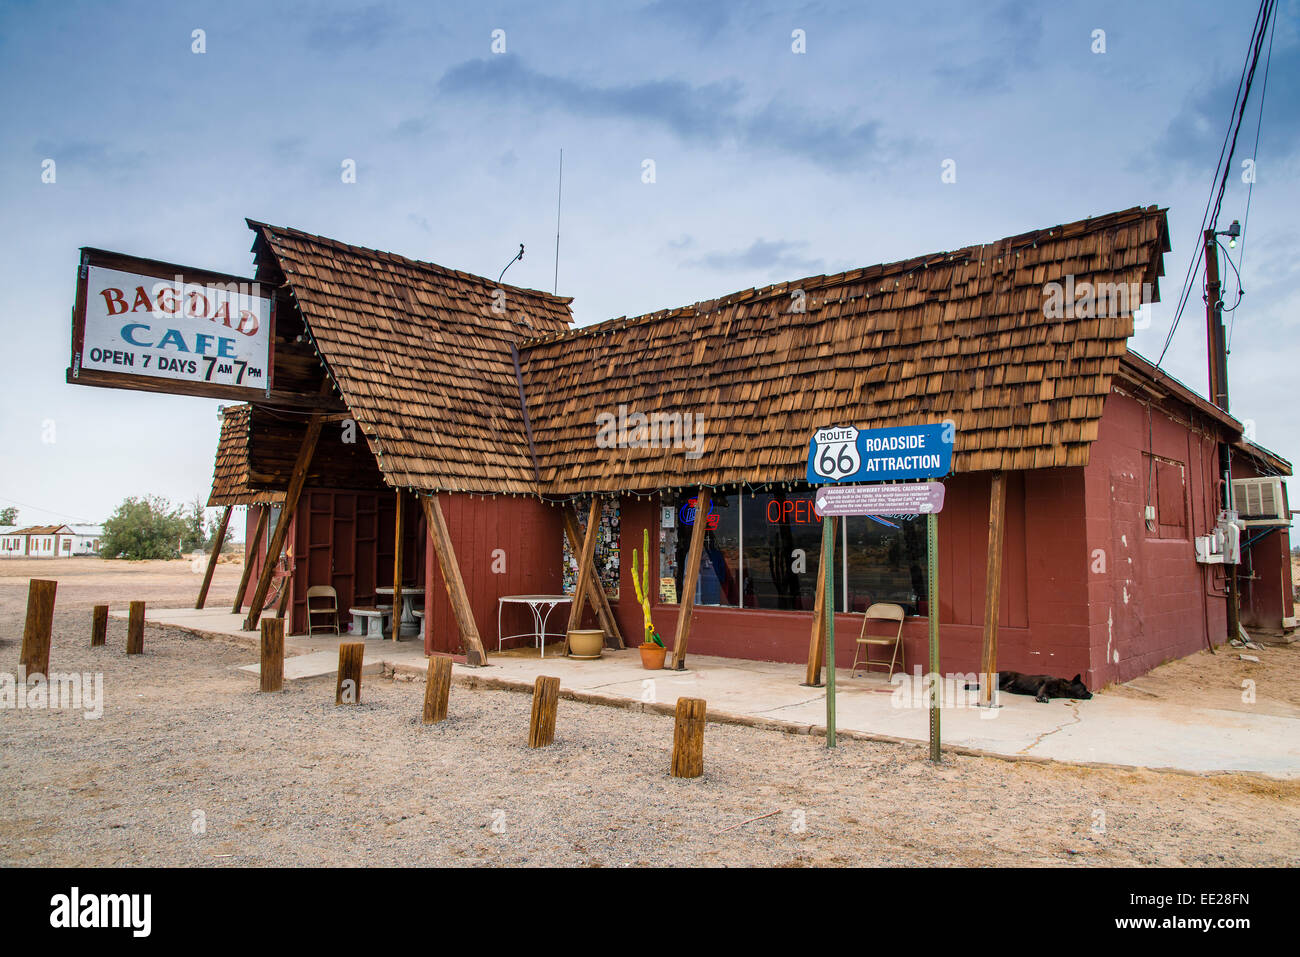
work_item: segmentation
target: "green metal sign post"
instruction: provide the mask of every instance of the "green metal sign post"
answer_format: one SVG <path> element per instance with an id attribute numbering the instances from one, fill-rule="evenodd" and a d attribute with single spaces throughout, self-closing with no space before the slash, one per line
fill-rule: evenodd
<path id="1" fill-rule="evenodd" d="M 939 676 L 939 630 L 938 551 L 938 515 L 933 512 L 927 515 L 928 597 L 929 644 L 929 667 L 931 686 L 929 710 L 930 757 L 934 763 L 941 762 L 940 741 L 940 691 L 942 682 Z"/>
<path id="2" fill-rule="evenodd" d="M 827 667 L 826 696 L 827 717 L 826 722 L 826 739 L 828 748 L 836 748 L 836 710 L 835 703 L 836 677 L 834 631 L 834 537 L 823 536 L 823 545 L 821 559 L 824 571 L 824 591 L 823 602 L 825 618 L 826 656 Z"/>

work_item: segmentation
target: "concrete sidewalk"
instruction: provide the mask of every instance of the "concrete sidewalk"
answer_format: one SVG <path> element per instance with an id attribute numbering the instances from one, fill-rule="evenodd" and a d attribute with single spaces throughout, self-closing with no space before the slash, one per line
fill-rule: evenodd
<path id="1" fill-rule="evenodd" d="M 998 710 L 953 706 L 942 709 L 943 745 L 1006 757 L 1206 772 L 1244 771 L 1284 778 L 1300 778 L 1300 717 L 1143 701 L 1101 693 L 1086 701 L 1053 700 L 1045 705 L 1025 696 L 1002 695 Z M 537 675 L 558 675 L 565 696 L 643 710 L 671 710 L 680 696 L 705 698 L 711 718 L 777 728 L 794 733 L 824 733 L 826 715 L 825 689 L 802 687 L 803 666 L 691 655 L 685 672 L 643 670 L 637 650 L 609 651 L 599 660 L 583 661 L 559 657 L 559 645 L 550 645 L 545 659 L 517 654 L 489 655 L 489 668 L 453 667 L 458 684 L 530 690 Z M 928 710 L 908 682 L 901 690 L 878 674 L 854 678 L 843 670 L 837 671 L 837 728 L 848 735 L 921 743 L 928 741 Z M 257 633 L 241 631 L 242 617 L 228 612 L 186 609 L 148 609 L 147 621 L 210 635 L 220 635 L 256 646 Z M 399 673 L 425 674 L 428 665 L 421 642 L 368 639 L 363 663 Z M 340 641 L 361 639 L 346 636 L 286 637 L 286 655 L 335 653 Z M 314 658 L 311 674 L 333 673 L 326 655 Z"/>

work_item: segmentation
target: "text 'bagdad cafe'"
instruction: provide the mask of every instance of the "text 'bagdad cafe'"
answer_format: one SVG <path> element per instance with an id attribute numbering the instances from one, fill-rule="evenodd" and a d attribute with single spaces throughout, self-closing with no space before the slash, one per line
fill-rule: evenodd
<path id="1" fill-rule="evenodd" d="M 261 294 L 260 283 L 90 249 L 83 250 L 73 328 L 73 355 L 68 381 L 218 396 L 245 397 L 270 390 L 274 300 Z"/>

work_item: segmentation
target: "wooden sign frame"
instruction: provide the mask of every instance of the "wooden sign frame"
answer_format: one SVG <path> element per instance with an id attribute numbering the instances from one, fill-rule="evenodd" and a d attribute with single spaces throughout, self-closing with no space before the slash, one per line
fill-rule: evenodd
<path id="1" fill-rule="evenodd" d="M 268 343 L 263 385 L 253 387 L 211 382 L 196 382 L 168 377 L 83 368 L 82 363 L 85 347 L 87 292 L 90 266 L 111 269 L 172 281 L 179 275 L 188 284 L 256 284 L 252 279 L 89 247 L 82 247 L 72 319 L 70 364 L 66 372 L 66 383 L 136 391 L 186 395 L 242 401 L 266 400 L 273 390 L 276 299 L 273 287 L 267 287 L 269 304 Z"/>

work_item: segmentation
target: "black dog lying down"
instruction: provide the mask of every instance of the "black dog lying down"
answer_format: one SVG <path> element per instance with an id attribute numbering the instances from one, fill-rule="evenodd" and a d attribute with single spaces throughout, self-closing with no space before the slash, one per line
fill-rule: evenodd
<path id="1" fill-rule="evenodd" d="M 1000 691 L 1025 695 L 1033 695 L 1038 702 L 1046 703 L 1050 698 L 1090 699 L 1092 695 L 1081 680 L 1081 674 L 1076 674 L 1073 679 L 1068 680 L 1047 675 L 1029 675 L 1012 671 L 1006 671 L 998 674 Z M 967 690 L 978 690 L 979 684 L 967 684 Z"/>

